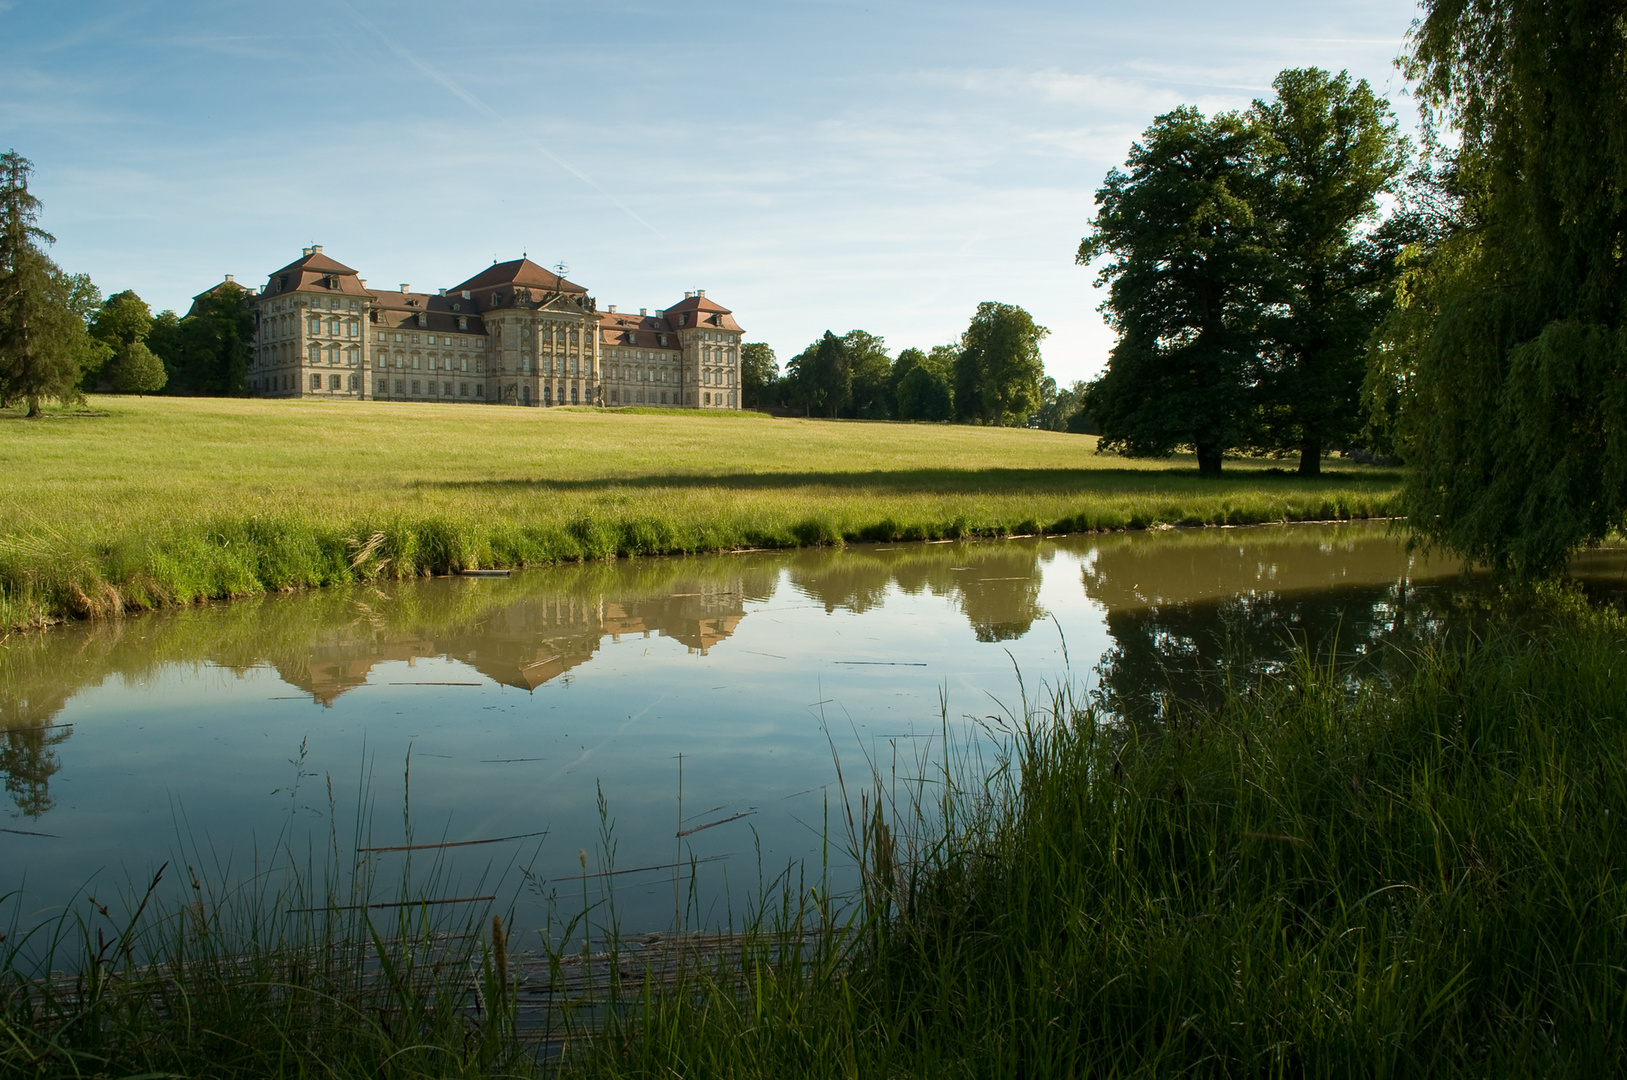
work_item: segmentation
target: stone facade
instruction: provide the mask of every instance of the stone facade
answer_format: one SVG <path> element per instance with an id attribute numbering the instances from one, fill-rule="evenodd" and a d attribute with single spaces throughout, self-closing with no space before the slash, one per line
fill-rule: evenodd
<path id="1" fill-rule="evenodd" d="M 610 305 L 603 313 L 585 289 L 524 258 L 496 264 L 452 288 L 430 293 L 370 290 L 356 272 L 313 246 L 296 261 L 274 272 L 251 300 L 257 319 L 257 340 L 249 374 L 250 392 L 267 397 L 311 397 L 344 400 L 426 401 L 541 406 L 572 404 L 738 410 L 740 329 L 731 312 L 697 290 L 667 309 L 631 316 Z"/>

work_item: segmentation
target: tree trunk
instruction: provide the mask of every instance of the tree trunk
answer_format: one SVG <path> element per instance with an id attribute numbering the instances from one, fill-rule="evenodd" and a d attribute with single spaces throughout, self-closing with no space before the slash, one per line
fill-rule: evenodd
<path id="1" fill-rule="evenodd" d="M 1220 477 L 1222 469 L 1222 452 L 1211 445 L 1199 445 L 1196 449 L 1200 476 Z"/>
<path id="2" fill-rule="evenodd" d="M 1315 477 L 1320 476 L 1321 448 L 1319 442 L 1313 439 L 1305 439 L 1301 445 L 1301 454 L 1298 469 L 1298 475 L 1306 477 Z"/>

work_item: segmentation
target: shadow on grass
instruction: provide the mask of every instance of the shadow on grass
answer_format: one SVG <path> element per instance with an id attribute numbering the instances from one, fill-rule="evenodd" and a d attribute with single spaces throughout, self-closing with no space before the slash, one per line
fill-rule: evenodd
<path id="1" fill-rule="evenodd" d="M 901 493 L 1009 494 L 1015 491 L 1070 494 L 1089 490 L 1105 494 L 1160 494 L 1170 491 L 1221 493 L 1270 493 L 1286 487 L 1331 488 L 1357 486 L 1368 490 L 1400 484 L 1401 472 L 1392 470 L 1326 472 L 1314 479 L 1266 469 L 1239 470 L 1214 479 L 1200 476 L 1195 469 L 937 469 L 711 473 L 679 472 L 569 479 L 548 478 L 423 481 L 416 486 L 447 490 L 544 488 L 561 491 L 599 490 L 609 487 L 640 488 L 724 488 L 736 490 L 771 490 L 798 487 L 850 488 Z"/>

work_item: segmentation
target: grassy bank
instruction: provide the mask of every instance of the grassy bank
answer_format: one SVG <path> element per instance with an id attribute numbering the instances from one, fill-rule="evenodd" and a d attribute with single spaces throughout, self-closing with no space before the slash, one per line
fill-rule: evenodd
<path id="1" fill-rule="evenodd" d="M 1393 510 L 1398 474 L 1342 464 L 1326 478 L 1305 482 L 1263 461 L 1232 463 L 1221 481 L 1199 480 L 1190 461 L 1136 462 L 1096 454 L 1094 438 L 1045 432 L 931 425 L 775 420 L 755 414 L 678 414 L 215 399 L 91 398 L 89 412 L 30 422 L 0 412 L 0 625 L 25 625 L 62 616 L 99 616 L 127 609 L 364 579 L 627 555 L 1144 527 L 1155 523 L 1210 524 L 1384 516 Z"/>
<path id="2" fill-rule="evenodd" d="M 771 896 L 740 949 L 720 952 L 661 993 L 647 993 L 628 963 L 611 1007 L 592 1008 L 557 1068 L 581 1076 L 1293 1076 L 1618 1076 L 1627 1062 L 1627 870 L 1618 827 L 1627 802 L 1627 624 L 1563 600 L 1532 617 L 1422 651 L 1392 683 L 1359 685 L 1311 657 L 1260 685 L 1238 686 L 1208 710 L 1174 703 L 1163 725 L 1133 730 L 1063 696 L 1015 727 L 1012 761 L 984 776 L 944 771 L 852 808 L 852 836 L 866 869 L 864 895 L 839 905 L 799 883 Z M 264 930 L 228 940 L 253 961 L 185 963 L 209 920 L 203 907 L 138 919 L 156 953 L 110 949 L 137 977 L 79 976 L 88 993 L 43 1002 L 15 953 L 6 965 L 0 1066 L 37 1076 L 107 1073 L 394 1075 L 524 1074 L 534 1069 L 510 1003 L 525 991 L 515 966 L 496 963 L 489 935 L 471 938 L 437 978 L 421 962 L 412 979 L 311 979 L 303 939 L 285 956 Z M 581 925 L 562 934 L 544 966 L 557 976 Z M 372 971 L 400 963 L 401 947 L 378 935 Z M 155 971 L 182 988 L 162 998 L 148 981 Z M 402 940 L 424 942 L 408 923 L 391 927 Z"/>

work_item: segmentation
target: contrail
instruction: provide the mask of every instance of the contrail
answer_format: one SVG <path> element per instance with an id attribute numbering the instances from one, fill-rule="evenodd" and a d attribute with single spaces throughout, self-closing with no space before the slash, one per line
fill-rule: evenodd
<path id="1" fill-rule="evenodd" d="M 502 114 L 482 100 L 384 34 L 377 26 L 354 9 L 350 4 L 340 0 L 340 4 L 358 24 L 373 34 L 385 47 L 464 103 L 494 119 L 502 119 Z M 528 135 L 522 135 L 534 148 L 562 169 L 574 176 L 657 236 L 663 236 L 659 230 L 589 176 L 558 156 L 546 146 Z"/>

